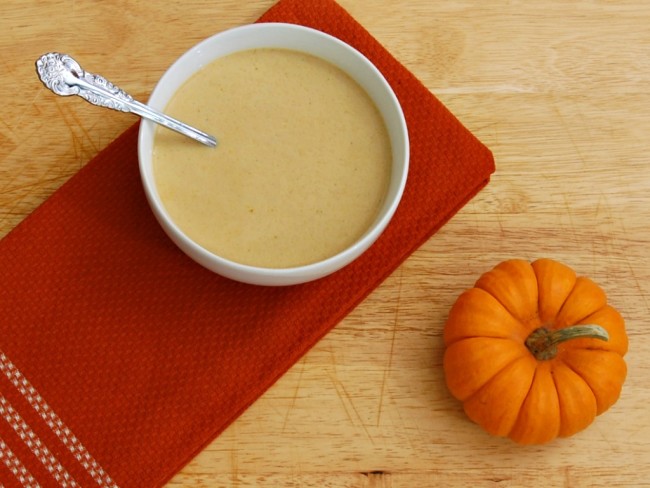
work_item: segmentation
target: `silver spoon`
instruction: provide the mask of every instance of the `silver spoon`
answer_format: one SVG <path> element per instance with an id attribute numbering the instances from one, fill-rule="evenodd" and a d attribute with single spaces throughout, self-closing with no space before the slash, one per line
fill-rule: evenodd
<path id="1" fill-rule="evenodd" d="M 192 138 L 210 147 L 215 147 L 217 143 L 216 138 L 171 117 L 163 114 L 135 100 L 128 94 L 101 76 L 84 71 L 78 63 L 69 55 L 53 52 L 42 55 L 36 62 L 37 71 L 42 83 L 56 94 L 61 96 L 78 95 L 94 105 L 105 107 L 120 111 L 133 113 L 147 119 Z"/>

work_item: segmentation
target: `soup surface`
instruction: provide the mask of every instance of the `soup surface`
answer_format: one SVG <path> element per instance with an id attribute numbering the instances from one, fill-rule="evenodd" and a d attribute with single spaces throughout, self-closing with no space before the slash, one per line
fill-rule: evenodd
<path id="1" fill-rule="evenodd" d="M 209 251 L 239 263 L 270 268 L 285 268 L 309 264 L 334 255 L 358 240 L 373 222 L 386 194 L 391 168 L 391 148 L 388 134 L 378 110 L 363 89 L 340 69 L 314 56 L 284 49 L 256 49 L 232 54 L 216 60 L 189 79 L 177 92 L 166 109 L 167 113 L 218 137 L 219 145 L 214 150 L 164 128 L 156 128 L 153 159 L 156 185 L 164 205 L 173 220 L 190 238 Z"/>

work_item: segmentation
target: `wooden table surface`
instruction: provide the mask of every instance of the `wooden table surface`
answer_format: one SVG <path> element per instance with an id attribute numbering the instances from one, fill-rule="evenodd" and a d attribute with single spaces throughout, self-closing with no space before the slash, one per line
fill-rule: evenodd
<path id="1" fill-rule="evenodd" d="M 401 61 L 493 151 L 498 169 L 490 184 L 221 435 L 171 480 L 170 486 L 281 487 L 325 487 L 554 486 L 573 487 L 650 486 L 650 335 L 644 336 L 650 312 L 650 4 L 645 0 L 441 0 L 341 0 L 341 4 Z M 461 405 L 446 392 L 441 368 L 443 323 L 456 296 L 500 260 L 511 258 L 558 258 L 599 283 L 626 319 L 630 341 L 628 376 L 618 403 L 583 433 L 539 447 L 520 447 L 507 440 L 489 437 L 464 417 Z M 0 10 L 0 237 L 5 235 L 99 151 L 135 121 L 133 116 L 99 109 L 80 100 L 56 98 L 39 84 L 32 64 L 40 54 L 53 50 L 74 54 L 88 70 L 102 74 L 144 101 L 166 67 L 192 44 L 223 29 L 252 22 L 271 6 L 274 0 L 148 1 L 71 1 L 3 0 Z"/>

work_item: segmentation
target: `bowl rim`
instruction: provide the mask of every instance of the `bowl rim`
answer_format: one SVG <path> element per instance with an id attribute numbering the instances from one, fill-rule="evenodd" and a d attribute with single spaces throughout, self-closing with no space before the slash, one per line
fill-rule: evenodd
<path id="1" fill-rule="evenodd" d="M 396 151 L 401 162 L 396 185 L 388 207 L 382 206 L 377 217 L 366 232 L 352 244 L 341 251 L 320 261 L 292 267 L 275 268 L 263 267 L 242 263 L 225 258 L 206 249 L 187 236 L 170 217 L 157 191 L 153 170 L 152 154 L 155 124 L 147 120 L 141 120 L 138 137 L 138 155 L 140 175 L 147 199 L 157 220 L 174 243 L 192 259 L 215 272 L 229 278 L 253 284 L 272 285 L 296 284 L 314 280 L 336 271 L 353 261 L 369 248 L 383 232 L 392 218 L 402 198 L 408 176 L 410 155 L 408 129 L 401 105 L 388 81 L 375 65 L 360 51 L 336 37 L 316 29 L 295 24 L 271 22 L 242 25 L 219 32 L 201 41 L 186 51 L 169 66 L 154 87 L 148 102 L 152 107 L 162 110 L 176 90 L 205 65 L 230 53 L 212 56 L 213 46 L 234 36 L 268 32 L 273 36 L 301 35 L 313 38 L 314 43 L 329 43 L 339 50 L 348 51 L 355 61 L 364 65 L 363 69 L 371 73 L 387 98 L 386 102 L 397 121 L 397 127 L 394 131 L 388 130 L 391 140 L 393 167 L 389 185 L 394 186 Z M 177 70 L 198 56 L 206 58 L 197 68 L 180 77 Z M 322 58 L 342 69 L 358 82 L 357 77 L 331 59 L 326 59 L 309 49 L 288 48 Z M 161 94 L 171 82 L 176 86 L 167 97 Z M 256 48 L 251 47 L 231 49 L 231 53 Z M 380 107 L 380 112 L 387 127 L 389 122 Z M 401 143 L 401 147 L 396 148 L 394 139 Z M 376 105 L 377 101 L 373 95 L 369 94 Z"/>

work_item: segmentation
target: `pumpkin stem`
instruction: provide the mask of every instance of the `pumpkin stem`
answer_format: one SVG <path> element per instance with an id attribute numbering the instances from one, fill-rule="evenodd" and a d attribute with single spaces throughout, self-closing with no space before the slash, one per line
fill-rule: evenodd
<path id="1" fill-rule="evenodd" d="M 570 327 L 554 330 L 549 329 L 545 327 L 541 327 L 532 332 L 526 340 L 525 344 L 534 356 L 539 360 L 544 360 L 551 359 L 557 355 L 557 345 L 568 340 L 580 338 L 591 338 L 609 341 L 609 334 L 604 328 L 598 325 L 576 325 Z"/>

